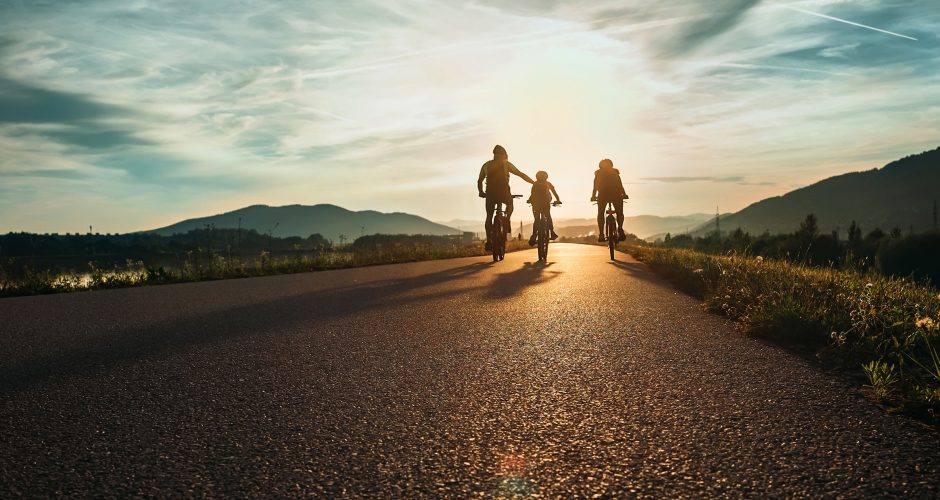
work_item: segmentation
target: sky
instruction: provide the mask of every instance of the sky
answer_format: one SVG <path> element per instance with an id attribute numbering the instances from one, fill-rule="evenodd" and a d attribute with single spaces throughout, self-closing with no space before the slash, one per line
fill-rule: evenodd
<path id="1" fill-rule="evenodd" d="M 70 232 L 122 232 L 155 228 L 187 218 L 215 214 L 254 204 L 278 205 L 332 203 L 354 210 L 407 211 L 438 221 L 483 218 L 482 201 L 476 195 L 476 176 L 496 143 L 505 146 L 512 162 L 529 175 L 545 169 L 565 203 L 554 217 L 587 217 L 593 172 L 601 158 L 610 158 L 621 171 L 630 198 L 627 214 L 673 215 L 732 211 L 835 174 L 879 167 L 894 159 L 940 146 L 940 4 L 935 0 L 724 0 L 512 1 L 331 0 L 295 1 L 0 0 L 0 231 Z M 528 185 L 514 178 L 513 191 L 526 194 Z"/>

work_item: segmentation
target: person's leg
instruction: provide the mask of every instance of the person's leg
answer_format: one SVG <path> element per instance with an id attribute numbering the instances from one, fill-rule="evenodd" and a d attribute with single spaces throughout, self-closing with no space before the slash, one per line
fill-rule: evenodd
<path id="1" fill-rule="evenodd" d="M 506 213 L 505 211 L 507 226 L 505 230 L 507 234 L 512 233 L 511 217 L 514 208 L 513 205 L 513 199 L 510 195 L 506 195 L 508 196 L 504 202 L 506 205 Z"/>
<path id="2" fill-rule="evenodd" d="M 554 240 L 558 238 L 557 234 L 554 230 L 553 222 L 550 210 L 550 206 L 545 208 L 544 215 L 544 219 L 547 224 L 550 235 L 550 239 Z"/>
<path id="3" fill-rule="evenodd" d="M 605 240 L 604 235 L 606 201 L 602 199 L 598 198 L 597 202 L 597 206 L 598 210 L 597 213 L 598 235 L 599 235 L 598 240 L 603 241 Z"/>
<path id="4" fill-rule="evenodd" d="M 490 199 L 486 199 L 485 206 L 486 210 L 486 214 L 485 225 L 486 236 L 485 236 L 487 245 L 489 244 L 489 240 L 490 232 L 492 228 L 492 222 L 496 203 Z"/>
<path id="5" fill-rule="evenodd" d="M 625 219 L 624 208 L 624 201 L 622 198 L 618 198 L 614 203 L 617 212 L 618 234 L 621 239 L 625 239 L 625 234 L 623 228 L 623 224 Z"/>
<path id="6" fill-rule="evenodd" d="M 533 220 L 534 220 L 532 229 L 532 233 L 529 239 L 529 245 L 534 246 L 536 242 L 536 236 L 538 228 L 539 214 L 538 208 L 534 204 L 532 209 L 533 215 Z"/>

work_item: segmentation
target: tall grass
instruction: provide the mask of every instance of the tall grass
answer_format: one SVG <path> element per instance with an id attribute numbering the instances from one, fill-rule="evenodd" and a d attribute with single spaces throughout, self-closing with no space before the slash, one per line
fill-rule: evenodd
<path id="1" fill-rule="evenodd" d="M 486 255 L 481 245 L 390 245 L 380 250 L 358 251 L 330 250 L 312 256 L 302 255 L 273 258 L 268 252 L 262 252 L 252 258 L 227 258 L 221 254 L 192 256 L 177 266 L 149 266 L 141 261 L 128 260 L 122 265 L 103 270 L 90 262 L 87 271 L 61 274 L 46 270 L 29 270 L 15 279 L 5 274 L 0 266 L 0 297 L 57 293 L 212 280 L 307 272 L 386 264 Z M 508 252 L 530 248 L 526 242 L 510 241 L 506 244 Z"/>
<path id="2" fill-rule="evenodd" d="M 855 272 L 805 267 L 781 261 L 732 255 L 716 256 L 688 250 L 637 246 L 629 246 L 627 250 L 683 290 L 703 300 L 706 308 L 737 321 L 746 332 L 793 347 L 812 349 L 823 363 L 838 365 L 866 375 L 875 395 L 915 412 L 923 412 L 935 419 L 940 415 L 940 297 L 936 290 L 905 280 Z"/>

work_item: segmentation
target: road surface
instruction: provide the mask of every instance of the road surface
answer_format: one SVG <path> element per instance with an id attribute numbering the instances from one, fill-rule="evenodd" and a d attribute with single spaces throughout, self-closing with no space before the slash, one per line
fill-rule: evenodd
<path id="1" fill-rule="evenodd" d="M 940 449 L 937 436 L 902 418 L 886 414 L 838 380 L 779 348 L 747 338 L 623 254 L 619 263 L 608 262 L 605 247 L 553 244 L 549 265 L 534 264 L 535 251 L 512 253 L 501 264 L 472 258 L 271 277 L 0 300 L 0 497 L 65 495 L 225 496 L 294 495 L 410 497 L 539 495 L 546 496 L 817 496 L 940 496 Z"/>

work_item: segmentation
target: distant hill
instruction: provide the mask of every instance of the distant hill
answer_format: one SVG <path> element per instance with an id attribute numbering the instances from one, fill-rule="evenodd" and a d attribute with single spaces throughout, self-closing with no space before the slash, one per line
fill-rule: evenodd
<path id="1" fill-rule="evenodd" d="M 887 164 L 883 168 L 834 176 L 800 189 L 755 203 L 740 211 L 720 219 L 722 230 L 742 229 L 755 235 L 767 231 L 774 233 L 794 232 L 808 213 L 817 215 L 820 231 L 827 232 L 837 229 L 843 234 L 854 219 L 865 232 L 878 228 L 888 231 L 897 226 L 906 233 L 909 229 L 922 232 L 933 228 L 933 209 L 935 201 L 940 199 L 940 148 L 911 156 Z M 693 235 L 701 236 L 713 232 L 714 222 L 709 222 L 694 230 Z"/>
<path id="2" fill-rule="evenodd" d="M 306 237 L 316 233 L 337 242 L 342 233 L 351 241 L 362 234 L 419 234 L 436 235 L 459 234 L 457 229 L 432 222 L 419 216 L 403 213 L 383 213 L 375 211 L 351 211 L 338 206 L 327 204 L 309 205 L 292 205 L 277 207 L 262 205 L 256 205 L 217 215 L 191 219 L 150 231 L 162 235 L 170 235 L 204 227 L 208 224 L 213 224 L 217 228 L 237 228 L 241 218 L 240 227 L 244 229 L 254 229 L 264 234 L 277 224 L 274 235 L 282 237 L 289 236 Z"/>
<path id="3" fill-rule="evenodd" d="M 649 215 L 628 216 L 625 220 L 625 228 L 630 232 L 644 238 L 668 232 L 676 233 L 689 231 L 698 227 L 705 221 L 713 219 L 714 215 L 702 214 L 692 214 L 684 216 L 668 216 L 664 217 Z M 580 236 L 597 232 L 596 220 L 592 218 L 584 218 L 580 219 L 555 219 L 556 232 L 569 236 Z M 464 220 L 454 220 L 440 223 L 452 227 L 459 227 L 466 231 L 484 233 L 482 218 L 478 221 Z M 532 217 L 531 212 L 527 207 L 522 220 L 524 223 L 523 232 L 531 232 Z M 514 232 L 517 231 L 519 219 L 514 215 Z"/>

